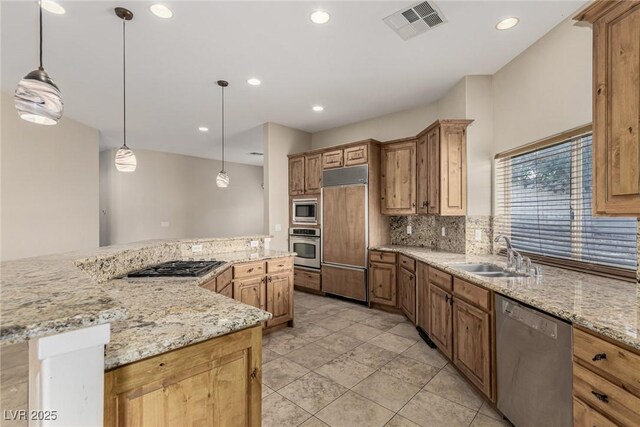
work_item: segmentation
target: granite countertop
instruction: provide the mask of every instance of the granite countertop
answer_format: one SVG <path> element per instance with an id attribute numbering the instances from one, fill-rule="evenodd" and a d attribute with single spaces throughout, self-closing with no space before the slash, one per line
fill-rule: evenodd
<path id="1" fill-rule="evenodd" d="M 264 249 L 264 236 L 247 236 L 236 238 L 157 240 L 62 254 L 1 262 L 0 299 L 0 346 L 111 322 L 111 341 L 106 348 L 104 369 L 108 369 L 258 324 L 271 318 L 269 313 L 218 294 L 199 286 L 236 262 L 291 256 L 293 253 Z M 165 261 L 182 259 L 222 260 L 225 264 L 199 278 L 122 278 L 129 272 Z M 195 244 L 203 246 L 201 253 L 193 254 L 190 247 Z M 259 241 L 258 248 L 250 248 L 250 242 Z"/>
<path id="2" fill-rule="evenodd" d="M 627 282 L 548 266 L 542 266 L 542 278 L 529 277 L 485 278 L 456 268 L 455 263 L 491 263 L 506 267 L 505 257 L 491 255 L 468 255 L 436 251 L 426 248 L 392 245 L 373 247 L 369 249 L 398 252 L 419 260 L 471 282 L 477 284 L 573 323 L 640 350 L 640 284 Z"/>
<path id="3" fill-rule="evenodd" d="M 271 318 L 271 314 L 262 310 L 239 302 L 199 286 L 235 263 L 281 257 L 293 255 L 288 252 L 261 249 L 256 251 L 243 251 L 215 254 L 214 259 L 228 262 L 203 276 L 196 278 L 123 278 L 111 280 L 101 285 L 105 292 L 131 314 L 126 318 L 112 323 L 111 340 L 106 346 L 105 357 L 105 370 L 199 342 L 237 330 L 256 325 Z"/>

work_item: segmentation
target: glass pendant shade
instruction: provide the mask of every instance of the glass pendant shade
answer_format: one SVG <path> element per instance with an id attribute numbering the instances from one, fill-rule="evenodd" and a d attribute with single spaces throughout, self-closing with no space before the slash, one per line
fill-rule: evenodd
<path id="1" fill-rule="evenodd" d="M 216 181 L 217 188 L 218 187 L 223 188 L 227 188 L 229 185 L 230 180 L 228 175 L 227 175 L 225 171 L 220 171 L 217 176 Z"/>
<path id="2" fill-rule="evenodd" d="M 115 160 L 115 165 L 117 170 L 121 172 L 134 172 L 137 166 L 137 162 L 136 157 L 132 150 L 125 145 L 120 148 L 116 153 Z"/>
<path id="3" fill-rule="evenodd" d="M 38 124 L 47 125 L 53 125 L 57 124 L 63 114 L 64 107 L 60 90 L 44 70 L 40 68 L 26 75 L 19 83 L 14 96 L 15 107 L 20 117 L 24 120 Z"/>

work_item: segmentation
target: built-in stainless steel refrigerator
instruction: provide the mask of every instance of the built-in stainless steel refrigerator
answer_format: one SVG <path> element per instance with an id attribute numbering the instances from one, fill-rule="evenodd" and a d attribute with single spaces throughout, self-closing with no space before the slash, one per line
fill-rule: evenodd
<path id="1" fill-rule="evenodd" d="M 368 301 L 367 278 L 368 224 L 368 165 L 327 170 L 323 172 L 322 208 L 322 290 L 327 293 L 338 295 L 365 302 Z"/>

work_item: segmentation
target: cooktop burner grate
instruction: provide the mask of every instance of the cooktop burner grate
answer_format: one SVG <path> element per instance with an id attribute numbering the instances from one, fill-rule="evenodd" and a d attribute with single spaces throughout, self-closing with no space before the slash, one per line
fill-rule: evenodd
<path id="1" fill-rule="evenodd" d="M 127 277 L 196 277 L 201 276 L 223 264 L 223 261 L 173 261 L 167 262 L 129 273 Z"/>

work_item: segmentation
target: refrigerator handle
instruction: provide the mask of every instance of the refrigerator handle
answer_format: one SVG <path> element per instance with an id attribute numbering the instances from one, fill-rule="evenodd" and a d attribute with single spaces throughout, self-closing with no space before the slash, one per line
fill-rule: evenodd
<path id="1" fill-rule="evenodd" d="M 366 269 L 366 267 L 360 267 L 342 264 L 332 263 L 322 263 L 323 266 L 325 266 L 342 269 L 350 270 L 361 271 Z"/>

